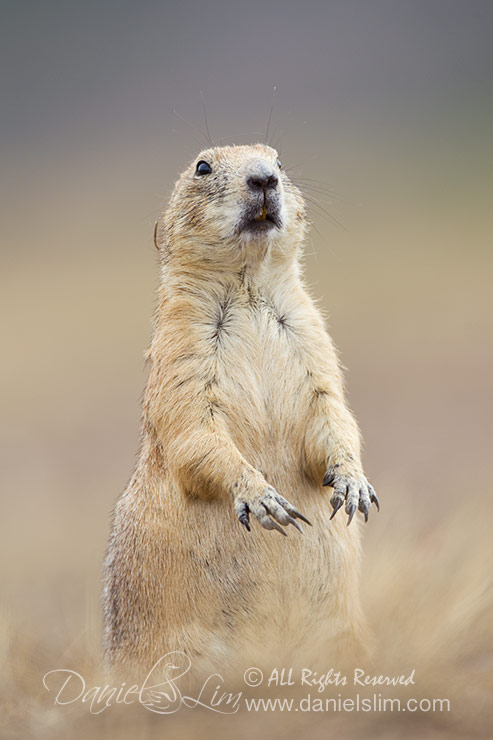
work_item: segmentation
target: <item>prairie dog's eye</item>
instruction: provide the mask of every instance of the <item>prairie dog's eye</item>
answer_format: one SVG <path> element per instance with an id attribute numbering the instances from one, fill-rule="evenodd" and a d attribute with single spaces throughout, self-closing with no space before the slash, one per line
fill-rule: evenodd
<path id="1" fill-rule="evenodd" d="M 282 164 L 280 160 L 281 159 L 277 159 L 277 165 L 279 169 L 282 169 Z"/>
<path id="2" fill-rule="evenodd" d="M 202 160 L 197 163 L 196 170 L 196 174 L 199 175 L 206 175 L 211 173 L 212 171 L 210 164 L 203 160 Z"/>

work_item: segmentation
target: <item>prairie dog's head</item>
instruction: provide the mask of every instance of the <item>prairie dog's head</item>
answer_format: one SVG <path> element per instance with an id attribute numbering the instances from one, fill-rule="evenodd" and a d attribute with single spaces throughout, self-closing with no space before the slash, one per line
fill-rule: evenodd
<path id="1" fill-rule="evenodd" d="M 239 246 L 250 251 L 266 253 L 269 247 L 285 252 L 286 246 L 296 248 L 302 239 L 305 227 L 305 206 L 300 191 L 293 185 L 284 171 L 277 152 L 267 145 L 256 144 L 249 146 L 235 146 L 215 147 L 200 152 L 176 183 L 164 221 L 164 236 L 170 247 L 185 248 L 189 256 L 192 249 L 198 259 L 202 257 L 210 262 L 238 251 Z"/>

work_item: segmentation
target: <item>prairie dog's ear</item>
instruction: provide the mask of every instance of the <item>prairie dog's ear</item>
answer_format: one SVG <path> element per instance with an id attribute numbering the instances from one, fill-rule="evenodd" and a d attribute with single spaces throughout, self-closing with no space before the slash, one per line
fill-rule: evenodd
<path id="1" fill-rule="evenodd" d="M 153 235 L 153 240 L 154 246 L 159 256 L 158 258 L 161 264 L 165 264 L 169 259 L 171 252 L 171 247 L 170 240 L 165 222 L 163 214 L 155 223 Z"/>
<path id="2" fill-rule="evenodd" d="M 167 239 L 165 227 L 163 218 L 162 217 L 155 222 L 153 237 L 153 240 L 155 248 L 158 251 L 162 257 L 166 257 L 169 252 L 169 244 Z"/>
<path id="3" fill-rule="evenodd" d="M 159 223 L 158 219 L 155 223 L 153 239 L 156 250 L 160 251 L 160 248 L 158 240 Z"/>

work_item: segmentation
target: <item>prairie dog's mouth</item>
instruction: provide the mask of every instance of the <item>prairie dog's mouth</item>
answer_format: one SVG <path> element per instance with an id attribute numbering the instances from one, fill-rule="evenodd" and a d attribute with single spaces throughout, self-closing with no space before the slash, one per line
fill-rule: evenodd
<path id="1" fill-rule="evenodd" d="M 267 232 L 273 229 L 281 227 L 281 221 L 277 211 L 273 211 L 269 212 L 264 206 L 260 213 L 256 216 L 244 219 L 240 227 L 240 231 L 245 231 L 251 234 L 258 234 Z"/>
<path id="2" fill-rule="evenodd" d="M 244 233 L 252 235 L 258 235 L 265 234 L 273 230 L 282 229 L 282 222 L 280 210 L 280 204 L 275 200 L 271 200 L 263 203 L 249 203 L 245 204 L 240 220 L 237 227 L 237 233 Z"/>

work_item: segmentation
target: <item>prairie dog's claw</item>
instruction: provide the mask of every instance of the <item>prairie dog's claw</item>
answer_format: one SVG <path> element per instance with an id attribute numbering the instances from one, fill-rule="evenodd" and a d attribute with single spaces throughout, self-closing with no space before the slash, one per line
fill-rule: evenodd
<path id="1" fill-rule="evenodd" d="M 337 497 L 333 496 L 330 500 L 330 502 L 333 508 L 332 515 L 331 513 L 330 519 L 334 519 L 333 518 L 339 509 L 343 504 L 343 500 L 345 500 L 341 497 Z"/>
<path id="2" fill-rule="evenodd" d="M 356 510 L 356 506 L 355 503 L 351 503 L 346 506 L 346 513 L 348 513 L 348 517 L 347 526 L 349 526 L 353 518 L 354 514 Z"/>
<path id="3" fill-rule="evenodd" d="M 312 526 L 311 522 L 303 515 L 295 509 L 290 510 L 290 512 L 294 518 L 298 518 L 310 526 Z"/>
<path id="4" fill-rule="evenodd" d="M 380 506 L 378 498 L 373 487 L 369 484 L 370 497 L 370 501 L 376 505 L 378 511 L 380 511 Z"/>
<path id="5" fill-rule="evenodd" d="M 244 502 L 238 506 L 237 511 L 237 515 L 239 520 L 246 528 L 250 533 L 251 529 L 249 519 L 249 512 L 247 504 Z"/>

